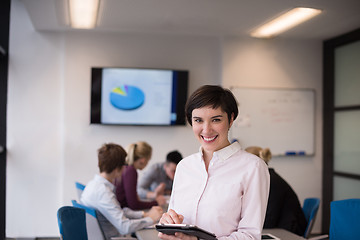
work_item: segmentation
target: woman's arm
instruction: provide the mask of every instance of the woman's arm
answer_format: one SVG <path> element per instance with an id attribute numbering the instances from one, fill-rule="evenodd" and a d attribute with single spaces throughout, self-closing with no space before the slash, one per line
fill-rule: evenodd
<path id="1" fill-rule="evenodd" d="M 270 184 L 270 179 L 267 165 L 261 160 L 256 165 L 251 171 L 249 171 L 247 182 L 245 184 L 244 194 L 242 200 L 242 208 L 240 216 L 240 220 L 238 226 L 238 230 L 232 233 L 228 236 L 218 237 L 219 240 L 238 239 L 261 239 L 261 234 L 265 217 Z"/>

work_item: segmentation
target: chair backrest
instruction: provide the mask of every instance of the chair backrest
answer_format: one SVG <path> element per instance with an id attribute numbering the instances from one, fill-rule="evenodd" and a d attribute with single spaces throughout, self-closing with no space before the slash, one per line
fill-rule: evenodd
<path id="1" fill-rule="evenodd" d="M 329 232 L 330 240 L 357 239 L 359 239 L 360 233 L 360 199 L 348 199 L 344 200 L 332 201 L 330 204 L 330 230 Z"/>
<path id="2" fill-rule="evenodd" d="M 304 201 L 303 207 L 302 209 L 304 213 L 306 219 L 308 223 L 306 229 L 304 233 L 304 238 L 308 238 L 310 234 L 314 224 L 319 207 L 320 203 L 320 199 L 318 198 L 306 198 Z"/>
<path id="3" fill-rule="evenodd" d="M 77 190 L 78 199 L 80 202 L 81 195 L 84 189 L 85 189 L 85 185 L 80 183 L 81 182 L 75 182 L 76 192 Z"/>
<path id="4" fill-rule="evenodd" d="M 97 218 L 97 214 L 95 209 L 90 207 L 85 206 L 79 203 L 75 200 L 72 200 L 72 203 L 74 207 L 85 210 L 86 214 L 86 223 L 88 238 L 90 240 L 105 240 L 104 234 L 100 226 Z"/>
<path id="5" fill-rule="evenodd" d="M 80 208 L 85 210 L 86 214 L 86 223 L 88 238 L 90 240 L 136 240 L 136 238 L 131 238 L 130 234 L 125 236 L 121 236 L 118 231 L 100 212 L 93 208 L 83 205 L 79 203 L 75 200 L 71 200 L 74 207 Z"/>
<path id="6" fill-rule="evenodd" d="M 87 233 L 86 223 L 85 210 L 83 209 L 78 208 L 70 206 L 62 206 L 57 212 L 57 216 L 59 229 L 61 236 L 63 240 L 88 240 Z"/>

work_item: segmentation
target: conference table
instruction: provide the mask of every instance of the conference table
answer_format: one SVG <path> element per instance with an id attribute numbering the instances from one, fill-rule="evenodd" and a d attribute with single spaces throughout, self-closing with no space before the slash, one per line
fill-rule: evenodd
<path id="1" fill-rule="evenodd" d="M 302 237 L 286 230 L 285 229 L 275 228 L 273 229 L 263 229 L 263 234 L 264 234 L 268 233 L 273 235 L 281 239 L 282 240 L 302 240 L 306 239 Z"/>
<path id="2" fill-rule="evenodd" d="M 305 238 L 299 236 L 288 231 L 284 229 L 276 228 L 272 229 L 263 229 L 263 234 L 267 234 L 268 233 L 282 240 L 304 240 Z M 152 228 L 150 229 L 143 229 L 136 232 L 136 237 L 137 235 L 138 240 L 158 240 L 161 238 L 158 238 L 158 232 L 156 229 Z"/>

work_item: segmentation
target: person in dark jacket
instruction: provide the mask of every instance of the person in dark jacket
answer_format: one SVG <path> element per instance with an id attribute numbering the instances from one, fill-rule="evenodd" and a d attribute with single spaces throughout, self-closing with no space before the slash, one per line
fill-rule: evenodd
<path id="1" fill-rule="evenodd" d="M 307 221 L 305 217 L 300 203 L 296 194 L 289 184 L 279 175 L 278 175 L 273 168 L 269 168 L 270 178 L 270 189 L 268 202 L 264 225 L 264 228 L 282 228 L 287 230 L 298 235 L 303 236 L 307 225 Z M 262 158 L 267 165 L 272 156 L 271 152 L 269 148 L 264 148 L 253 146 L 245 149 L 246 151 L 255 155 Z"/>

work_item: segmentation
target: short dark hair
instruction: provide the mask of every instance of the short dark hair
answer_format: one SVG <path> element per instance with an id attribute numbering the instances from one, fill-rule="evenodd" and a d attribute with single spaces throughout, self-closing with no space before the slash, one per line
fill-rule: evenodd
<path id="1" fill-rule="evenodd" d="M 188 123 L 192 126 L 192 110 L 208 106 L 212 107 L 214 109 L 221 107 L 222 110 L 227 113 L 228 119 L 230 123 L 232 113 L 234 117 L 233 121 L 237 118 L 238 114 L 238 105 L 236 100 L 234 96 L 231 91 L 220 86 L 214 85 L 204 85 L 196 90 L 187 100 L 185 108 L 185 112 Z"/>
<path id="2" fill-rule="evenodd" d="M 175 151 L 170 152 L 167 154 L 166 161 L 168 163 L 175 163 L 176 165 L 181 161 L 183 157 L 182 157 L 181 153 L 175 150 Z"/>
<path id="3" fill-rule="evenodd" d="M 126 159 L 127 154 L 126 152 L 120 145 L 112 143 L 106 143 L 108 144 L 103 144 L 98 150 L 98 166 L 101 174 L 101 172 L 111 173 L 114 169 L 120 168 L 126 164 L 125 157 Z"/>

